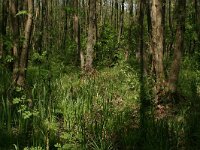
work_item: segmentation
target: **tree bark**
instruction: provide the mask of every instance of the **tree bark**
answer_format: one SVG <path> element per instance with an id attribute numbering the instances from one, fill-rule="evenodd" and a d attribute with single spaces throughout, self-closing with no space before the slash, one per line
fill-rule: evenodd
<path id="1" fill-rule="evenodd" d="M 78 0 L 74 0 L 74 7 L 75 13 L 74 11 L 74 16 L 73 20 L 74 18 L 73 26 L 74 34 L 74 38 L 76 45 L 76 59 L 77 65 L 80 61 L 79 62 L 80 58 L 80 47 L 81 49 L 80 42 L 80 28 L 79 21 L 78 8 L 79 10 Z"/>
<path id="2" fill-rule="evenodd" d="M 177 92 L 177 86 L 180 69 L 181 63 L 182 52 L 184 48 L 184 38 L 185 24 L 186 6 L 186 0 L 178 0 L 177 4 L 176 5 L 176 11 L 177 9 L 176 16 L 176 21 L 177 19 L 176 28 L 176 36 L 175 41 L 173 61 L 171 65 L 171 68 L 168 81 L 169 89 L 171 93 Z"/>
<path id="3" fill-rule="evenodd" d="M 19 52 L 18 48 L 19 38 L 19 24 L 18 17 L 16 17 L 17 12 L 18 8 L 18 6 L 17 1 L 13 0 L 11 0 L 9 1 L 10 7 L 9 5 L 10 10 L 11 26 L 13 37 L 13 41 L 12 45 L 13 43 L 12 51 L 14 59 L 13 68 L 13 72 L 12 76 L 13 80 L 13 84 L 15 85 L 17 81 L 18 77 L 19 73 L 18 75 L 19 69 Z"/>
<path id="4" fill-rule="evenodd" d="M 164 81 L 164 77 L 163 58 L 163 35 L 162 16 L 162 0 L 152 0 L 151 3 L 151 18 L 152 28 L 151 37 L 150 50 L 152 53 L 152 58 L 154 70 L 155 76 L 155 81 L 156 83 L 154 88 L 155 100 L 157 103 L 159 96 L 158 98 L 158 94 L 161 90 L 162 85 Z"/>
<path id="5" fill-rule="evenodd" d="M 110 1 L 111 9 L 111 14 L 110 18 L 111 16 L 110 21 L 112 22 L 109 22 L 113 25 L 114 20 L 113 22 L 113 20 L 114 16 L 113 18 L 114 12 L 114 0 L 112 0 Z"/>
<path id="6" fill-rule="evenodd" d="M 163 33 L 163 55 L 165 55 L 166 49 L 166 39 L 165 41 L 166 37 L 166 32 L 165 34 L 166 26 L 165 28 L 166 20 L 166 0 L 163 0 L 162 5 L 162 19 Z"/>
<path id="7" fill-rule="evenodd" d="M 67 39 L 68 29 L 68 23 L 69 19 L 67 10 L 65 10 L 65 12 L 64 19 L 65 17 L 64 24 L 64 31 L 63 42 L 62 46 L 63 52 L 65 50 L 66 46 Z M 67 9 L 68 5 L 68 1 L 65 1 L 64 4 L 65 9 Z"/>
<path id="8" fill-rule="evenodd" d="M 115 28 L 117 32 L 118 30 L 118 15 L 119 17 L 118 12 L 118 0 L 115 0 L 115 10 L 114 8 L 115 16 L 115 20 L 114 18 L 115 22 Z"/>
<path id="9" fill-rule="evenodd" d="M 28 51 L 29 45 L 31 34 L 33 19 L 33 14 L 32 16 L 33 10 L 33 0 L 27 0 L 28 11 L 28 15 L 27 20 L 25 25 L 24 36 L 25 38 L 23 43 L 20 57 L 19 68 L 19 76 L 16 83 L 17 83 L 18 86 L 23 86 L 25 85 L 25 81 L 26 71 L 28 60 Z"/>
<path id="10" fill-rule="evenodd" d="M 120 9 L 120 18 L 119 22 L 120 21 L 119 29 L 118 40 L 118 44 L 120 41 L 121 37 L 123 33 L 124 19 L 124 4 L 125 0 L 122 0 L 122 1 Z"/>
<path id="11" fill-rule="evenodd" d="M 89 0 L 89 20 L 88 35 L 86 49 L 86 59 L 85 70 L 88 74 L 89 73 L 93 71 L 93 64 L 92 66 L 94 55 L 94 47 L 96 43 L 96 14 L 95 16 L 96 10 L 96 0 Z"/>
<path id="12" fill-rule="evenodd" d="M 2 12 L 1 23 L 0 27 L 1 25 L 0 34 L 1 34 L 0 37 L 0 60 L 3 56 L 4 51 L 3 53 L 3 51 L 5 47 L 4 46 L 4 39 L 6 35 L 7 20 L 8 18 L 8 9 L 7 11 L 8 5 L 9 5 L 8 0 L 4 0 L 2 6 Z"/>
<path id="13" fill-rule="evenodd" d="M 151 17 L 151 12 L 150 5 L 150 1 L 147 1 L 146 4 L 146 8 L 147 18 L 148 32 L 149 36 L 150 35 L 152 30 Z"/>
<path id="14" fill-rule="evenodd" d="M 139 44 L 140 60 L 140 64 L 141 80 L 142 83 L 140 84 L 144 84 L 143 80 L 144 81 L 145 68 L 144 65 L 145 67 L 144 62 L 144 12 L 145 0 L 140 0 L 139 9 L 139 21 L 138 19 L 139 25 Z"/>
<path id="15" fill-rule="evenodd" d="M 195 0 L 195 18 L 196 26 L 196 30 L 198 37 L 197 35 L 198 41 L 198 46 L 200 46 L 200 14 L 199 16 L 200 12 L 200 1 L 199 0 Z"/>
<path id="16" fill-rule="evenodd" d="M 45 26 L 47 22 L 47 0 L 42 0 L 41 4 L 42 4 L 41 8 L 42 7 L 41 11 L 42 10 L 41 15 L 41 19 L 40 30 L 40 34 L 37 42 L 38 46 L 37 44 L 37 49 L 39 54 L 42 54 L 42 51 L 44 44 L 45 39 L 44 41 L 45 33 Z"/>
<path id="17" fill-rule="evenodd" d="M 167 57 L 171 56 L 170 55 L 171 50 L 172 50 L 174 39 L 174 33 L 173 24 L 172 17 L 173 19 L 172 14 L 172 3 L 173 5 L 172 0 L 168 0 L 168 8 L 169 6 L 168 11 L 168 18 L 169 16 L 168 21 L 170 31 L 170 35 L 171 37 L 170 36 L 171 39 L 168 45 L 169 45 L 167 49 Z"/>
<path id="18" fill-rule="evenodd" d="M 128 54 L 126 59 L 128 60 L 129 52 L 132 52 L 133 48 L 133 39 L 132 35 L 133 35 L 132 31 L 133 21 L 133 0 L 129 0 L 129 25 L 128 32 L 128 36 L 129 50 L 127 50 L 127 54 Z"/>

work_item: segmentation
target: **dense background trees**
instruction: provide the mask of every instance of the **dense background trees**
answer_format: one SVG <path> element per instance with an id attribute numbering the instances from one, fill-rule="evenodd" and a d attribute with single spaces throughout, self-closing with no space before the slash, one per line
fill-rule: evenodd
<path id="1" fill-rule="evenodd" d="M 26 147 L 33 147 L 41 149 L 86 149 L 199 149 L 200 129 L 196 125 L 199 119 L 200 73 L 199 69 L 200 51 L 200 2 L 196 0 L 187 1 L 183 0 L 0 0 L 0 101 L 0 149 L 22 149 Z M 4 137 L 8 142 L 3 142 Z"/>

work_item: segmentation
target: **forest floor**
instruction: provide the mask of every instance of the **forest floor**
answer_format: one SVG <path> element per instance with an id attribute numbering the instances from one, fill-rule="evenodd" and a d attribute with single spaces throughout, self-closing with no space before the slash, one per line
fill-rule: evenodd
<path id="1" fill-rule="evenodd" d="M 138 70 L 128 65 L 121 65 L 110 68 L 105 68 L 95 72 L 90 77 L 82 75 L 72 68 L 69 68 L 68 72 L 61 74 L 51 81 L 46 75 L 48 71 L 44 69 L 30 68 L 27 74 L 29 85 L 33 85 L 29 91 L 24 93 L 21 89 L 16 89 L 15 94 L 15 98 L 11 101 L 3 97 L 1 106 L 0 143 L 0 149 L 27 149 L 35 150 L 50 149 L 92 149 L 96 150 L 127 149 L 139 149 L 150 150 L 156 149 L 160 150 L 175 149 L 199 149 L 200 131 L 198 124 L 200 118 L 199 77 L 199 72 L 185 69 L 181 72 L 179 89 L 181 94 L 178 102 L 174 100 L 170 102 L 165 102 L 155 105 L 152 100 L 152 83 L 151 79 L 145 79 L 145 93 L 141 92 L 140 75 Z M 143 105 L 140 99 L 142 95 L 146 100 Z M 12 102 L 12 108 L 8 107 Z"/>

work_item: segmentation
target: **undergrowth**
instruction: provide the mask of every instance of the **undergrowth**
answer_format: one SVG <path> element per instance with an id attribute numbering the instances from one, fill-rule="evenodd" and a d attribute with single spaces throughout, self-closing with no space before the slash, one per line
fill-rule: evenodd
<path id="1" fill-rule="evenodd" d="M 0 149 L 20 149 L 29 150 L 56 149 L 61 150 L 82 149 L 93 150 L 142 149 L 147 150 L 156 149 L 160 150 L 177 149 L 199 149 L 200 130 L 198 126 L 199 114 L 199 71 L 183 69 L 181 73 L 179 85 L 181 91 L 183 95 L 182 101 L 173 108 L 171 115 L 163 118 L 159 118 L 155 115 L 153 105 L 146 106 L 145 110 L 142 110 L 140 99 L 140 87 L 139 74 L 137 70 L 126 64 L 103 69 L 95 72 L 92 76 L 85 76 L 78 72 L 75 73 L 71 70 L 70 72 L 57 74 L 56 77 L 49 75 L 51 71 L 36 67 L 29 68 L 27 76 L 30 87 L 26 91 L 20 88 L 13 89 L 13 97 L 6 96 L 3 85 L 1 85 L 0 91 L 2 95 L 0 105 Z M 146 98 L 151 99 L 150 91 L 146 91 Z M 147 79 L 145 84 L 150 88 L 152 83 Z M 5 79 L 7 74 L 1 74 Z M 144 111 L 144 115 L 140 113 Z"/>

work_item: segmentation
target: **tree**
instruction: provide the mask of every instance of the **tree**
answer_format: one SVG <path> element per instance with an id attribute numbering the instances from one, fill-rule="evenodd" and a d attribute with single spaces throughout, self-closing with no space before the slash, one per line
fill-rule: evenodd
<path id="1" fill-rule="evenodd" d="M 163 43 L 164 45 L 163 34 L 164 36 L 163 30 L 164 18 L 163 20 L 164 15 L 162 13 L 162 1 L 160 0 L 152 0 L 151 11 L 152 28 L 151 41 L 150 47 L 152 52 L 153 58 L 153 64 L 155 72 L 155 78 L 156 82 L 155 89 L 156 101 L 157 101 L 159 97 L 159 93 L 165 88 L 164 92 L 162 92 L 162 95 L 177 93 L 177 86 L 180 69 L 181 63 L 181 57 L 183 49 L 184 41 L 185 16 L 187 14 L 185 13 L 186 7 L 186 1 L 184 0 L 179 0 L 177 1 L 175 10 L 176 10 L 175 14 L 176 18 L 176 34 L 174 46 L 173 60 L 170 68 L 170 72 L 168 76 L 168 80 L 165 78 L 163 62 L 163 48 L 164 50 Z"/>
<path id="2" fill-rule="evenodd" d="M 78 0 L 74 0 L 73 6 L 74 4 L 74 14 L 73 18 L 74 16 L 73 20 L 74 19 L 73 23 L 74 37 L 76 45 L 77 63 L 78 61 L 79 63 L 79 55 L 81 58 L 81 53 L 83 53 L 79 51 L 81 51 L 80 40 L 80 26 L 79 22 L 78 7 L 79 7 L 78 4 Z M 81 65 L 82 63 L 82 58 L 81 60 Z"/>
<path id="3" fill-rule="evenodd" d="M 89 22 L 88 33 L 86 49 L 86 58 L 85 67 L 85 71 L 88 73 L 93 71 L 93 65 L 92 65 L 94 57 L 94 47 L 96 43 L 96 0 L 89 0 Z"/>
<path id="4" fill-rule="evenodd" d="M 151 28 L 152 26 L 151 38 L 150 49 L 152 53 L 154 70 L 155 72 L 155 78 L 156 82 L 155 89 L 155 94 L 157 95 L 161 89 L 162 84 L 164 80 L 164 76 L 163 59 L 163 34 L 162 17 L 162 0 L 152 0 L 151 3 L 151 24 L 152 22 Z"/>
<path id="5" fill-rule="evenodd" d="M 17 82 L 19 74 L 19 51 L 18 47 L 19 39 L 19 24 L 18 17 L 16 17 L 17 12 L 18 8 L 17 1 L 13 0 L 11 0 L 9 1 L 10 5 L 10 11 L 9 9 L 10 13 L 11 21 L 11 25 L 13 40 L 12 44 L 13 48 L 12 46 L 12 51 L 14 59 L 13 68 L 13 84 L 15 85 Z"/>
<path id="6" fill-rule="evenodd" d="M 178 80 L 181 64 L 182 52 L 184 48 L 184 38 L 185 24 L 186 6 L 186 0 L 178 0 L 176 4 L 176 34 L 175 41 L 173 61 L 171 65 L 171 68 L 169 76 L 168 83 L 169 89 L 171 93 L 177 92 L 177 86 Z"/>
<path id="7" fill-rule="evenodd" d="M 118 40 L 118 44 L 120 41 L 122 33 L 123 35 L 124 21 L 124 6 L 125 0 L 122 0 L 121 6 L 120 9 L 120 21 L 119 19 L 120 23 L 119 27 Z"/>
<path id="8" fill-rule="evenodd" d="M 24 86 L 25 84 L 26 71 L 28 60 L 28 56 L 29 46 L 32 28 L 33 18 L 33 0 L 28 0 L 27 3 L 28 10 L 27 13 L 27 19 L 25 24 L 24 33 L 24 38 L 21 50 L 19 50 L 19 45 L 18 41 L 19 35 L 19 30 L 18 21 L 16 16 L 17 12 L 17 2 L 12 0 L 11 1 L 11 6 L 12 22 L 12 26 L 14 37 L 13 49 L 13 53 L 16 59 L 14 63 L 13 72 L 13 84 L 17 85 L 18 86 Z"/>
<path id="9" fill-rule="evenodd" d="M 8 18 L 8 3 L 9 5 L 8 1 L 9 2 L 8 0 L 4 0 L 2 6 L 2 13 L 1 22 L 0 27 L 1 25 L 0 34 L 0 60 L 3 56 L 3 49 L 5 49 L 4 39 L 6 35 L 7 20 Z"/>

